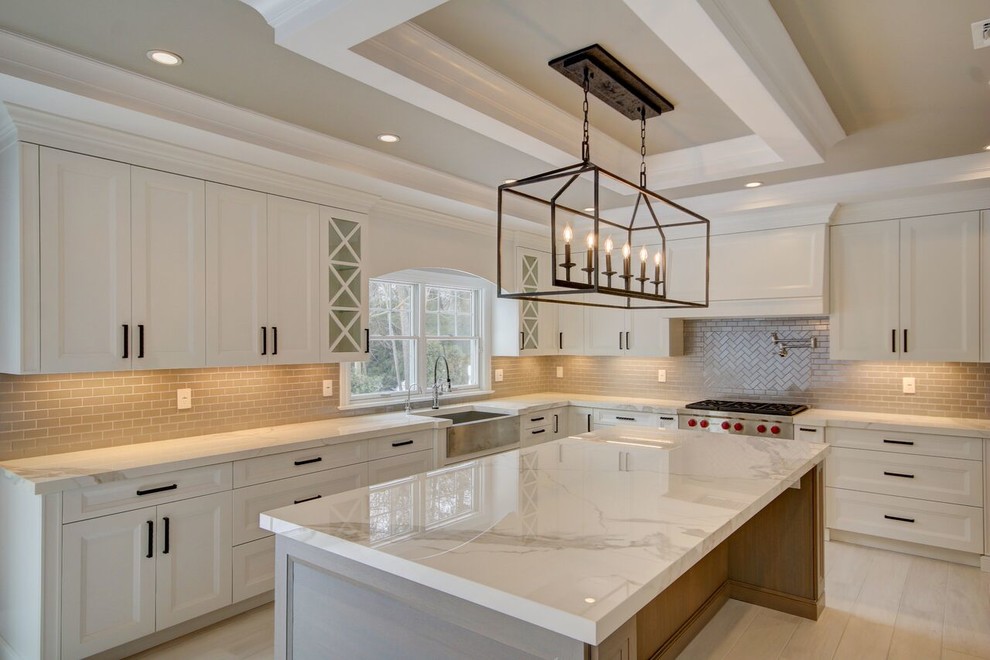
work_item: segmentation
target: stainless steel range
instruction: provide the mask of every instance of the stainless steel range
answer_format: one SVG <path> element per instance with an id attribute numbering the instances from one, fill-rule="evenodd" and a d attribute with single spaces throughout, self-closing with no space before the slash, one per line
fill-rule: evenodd
<path id="1" fill-rule="evenodd" d="M 794 439 L 794 427 L 791 417 L 809 408 L 802 404 L 773 403 L 742 401 L 705 400 L 689 404 L 683 409 L 678 410 L 678 428 L 744 435 L 772 437 Z"/>

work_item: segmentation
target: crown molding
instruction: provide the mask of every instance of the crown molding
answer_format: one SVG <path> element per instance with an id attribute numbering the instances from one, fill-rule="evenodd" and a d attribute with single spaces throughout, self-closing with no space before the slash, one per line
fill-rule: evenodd
<path id="1" fill-rule="evenodd" d="M 414 223 L 418 225 L 425 224 L 442 228 L 468 232 L 494 239 L 496 234 L 494 225 L 470 221 L 463 218 L 384 199 L 379 199 L 370 210 L 370 215 L 374 218 L 393 222 Z"/>
<path id="2" fill-rule="evenodd" d="M 835 218 L 835 224 L 848 224 L 881 220 L 990 209 L 990 183 L 981 188 L 877 201 L 866 202 L 844 205 L 840 208 Z"/>

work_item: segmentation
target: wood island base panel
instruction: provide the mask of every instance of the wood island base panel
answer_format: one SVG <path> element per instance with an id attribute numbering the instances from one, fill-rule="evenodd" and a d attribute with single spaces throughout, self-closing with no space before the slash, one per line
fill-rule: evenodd
<path id="1" fill-rule="evenodd" d="M 824 578 L 821 462 L 829 450 L 825 445 L 626 427 L 619 427 L 451 466 L 409 478 L 262 514 L 262 526 L 276 532 L 276 657 L 571 658 L 674 658 L 730 597 L 816 620 L 824 606 Z"/>

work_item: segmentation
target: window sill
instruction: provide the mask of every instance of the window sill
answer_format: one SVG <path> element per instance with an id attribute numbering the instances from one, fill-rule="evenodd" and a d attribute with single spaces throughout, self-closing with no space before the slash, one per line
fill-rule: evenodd
<path id="1" fill-rule="evenodd" d="M 381 399 L 370 401 L 363 401 L 356 403 L 350 403 L 338 406 L 338 410 L 354 410 L 400 406 L 404 406 L 406 401 L 405 397 L 395 397 L 397 398 Z M 441 403 L 468 398 L 495 394 L 495 390 L 478 390 L 462 391 L 454 393 L 445 393 L 441 395 Z M 410 400 L 412 404 L 428 402 L 432 401 L 432 396 L 413 396 Z"/>

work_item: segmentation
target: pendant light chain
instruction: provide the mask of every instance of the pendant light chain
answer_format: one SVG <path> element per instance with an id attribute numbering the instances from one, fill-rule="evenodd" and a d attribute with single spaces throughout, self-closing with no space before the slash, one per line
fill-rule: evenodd
<path id="1" fill-rule="evenodd" d="M 641 136 L 641 156 L 640 179 L 639 183 L 641 188 L 646 188 L 646 145 L 646 127 L 645 106 L 641 106 L 640 120 Z"/>
<path id="2" fill-rule="evenodd" d="M 584 67 L 583 90 L 583 130 L 582 153 L 582 161 L 587 164 L 590 160 L 589 114 L 589 107 L 588 96 L 590 88 L 590 75 L 588 67 Z"/>

